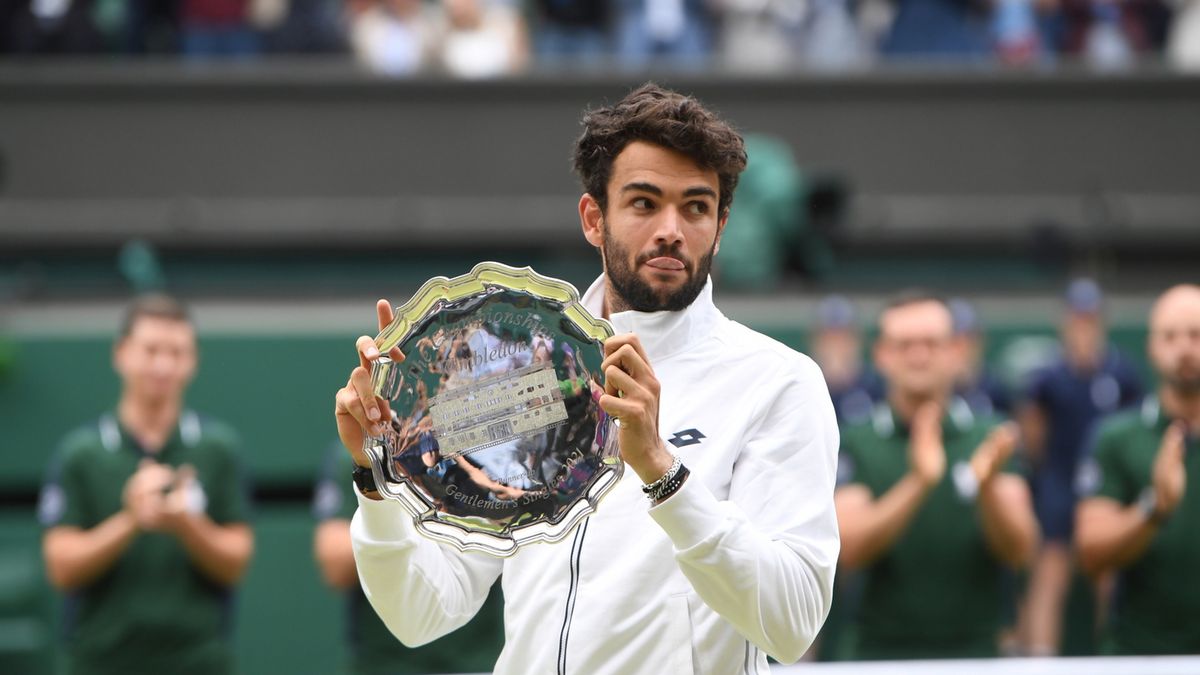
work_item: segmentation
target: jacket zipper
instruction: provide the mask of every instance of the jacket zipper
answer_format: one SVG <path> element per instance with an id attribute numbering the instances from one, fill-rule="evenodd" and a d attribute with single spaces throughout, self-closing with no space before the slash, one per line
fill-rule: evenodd
<path id="1" fill-rule="evenodd" d="M 566 675 L 566 663 L 567 647 L 579 581 L 579 573 L 582 545 L 587 527 L 588 521 L 584 520 L 577 531 L 573 542 L 570 560 L 570 583 L 563 623 L 560 634 L 557 675 Z"/>

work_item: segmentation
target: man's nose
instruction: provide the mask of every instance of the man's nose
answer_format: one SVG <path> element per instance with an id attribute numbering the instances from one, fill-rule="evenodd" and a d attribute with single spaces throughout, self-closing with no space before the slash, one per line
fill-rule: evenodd
<path id="1" fill-rule="evenodd" d="M 682 226 L 683 218 L 676 207 L 671 206 L 661 210 L 656 223 L 655 238 L 656 243 L 671 246 L 682 242 L 683 238 Z"/>

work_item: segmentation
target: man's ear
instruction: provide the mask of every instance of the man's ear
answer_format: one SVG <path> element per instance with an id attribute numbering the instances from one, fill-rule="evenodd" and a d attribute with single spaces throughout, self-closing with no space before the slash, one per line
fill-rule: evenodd
<path id="1" fill-rule="evenodd" d="M 601 248 L 603 241 L 603 212 L 599 204 L 590 193 L 586 193 L 581 196 L 578 206 L 582 230 L 587 241 L 596 248 Z"/>
<path id="2" fill-rule="evenodd" d="M 729 211 L 727 208 L 718 222 L 718 226 L 713 248 L 713 255 L 715 256 L 719 251 L 721 238 L 728 220 Z"/>

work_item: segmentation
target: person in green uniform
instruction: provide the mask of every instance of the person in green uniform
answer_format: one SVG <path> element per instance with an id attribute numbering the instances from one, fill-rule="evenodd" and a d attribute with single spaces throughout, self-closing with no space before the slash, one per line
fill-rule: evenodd
<path id="1" fill-rule="evenodd" d="M 1200 484 L 1200 285 L 1179 285 L 1167 291 L 1156 302 L 1150 316 L 1148 354 L 1160 381 L 1157 394 L 1146 397 L 1140 409 L 1115 414 L 1103 420 L 1096 432 L 1090 459 L 1082 465 L 1076 484 L 1088 497 L 1081 502 L 1077 513 L 1076 542 L 1083 570 L 1094 576 L 1116 571 L 1118 584 L 1112 610 L 1102 638 L 1102 651 L 1111 654 L 1200 654 L 1200 586 L 1190 581 L 1200 564 L 1200 491 L 1192 487 Z"/>
<path id="2" fill-rule="evenodd" d="M 1039 534 L 1026 481 L 1006 469 L 1017 438 L 1013 425 L 975 416 L 963 400 L 951 396 L 956 376 L 952 316 L 945 302 L 931 295 L 910 291 L 886 306 L 879 319 L 879 337 L 874 350 L 877 367 L 887 382 L 887 400 L 877 408 L 870 421 L 843 430 L 835 501 L 842 543 L 840 563 L 845 570 L 862 570 L 864 578 L 852 656 L 862 659 L 981 657 L 996 654 L 1001 618 L 1001 565 L 1016 567 L 1029 563 L 1036 549 Z"/>
<path id="3" fill-rule="evenodd" d="M 198 366 L 194 329 L 183 306 L 166 296 L 149 296 L 136 300 L 128 309 L 113 351 L 113 363 L 122 383 L 117 409 L 67 435 L 52 463 L 38 509 L 45 528 L 43 550 L 48 580 L 67 595 L 65 646 L 67 672 L 82 675 L 122 674 L 216 675 L 233 672 L 233 653 L 230 642 L 231 594 L 253 554 L 253 533 L 247 522 L 247 499 L 236 453 L 237 439 L 228 427 L 183 408 L 184 393 Z"/>
<path id="4" fill-rule="evenodd" d="M 496 660 L 503 645 L 503 604 L 498 586 L 494 587 L 483 607 L 471 622 L 453 633 L 429 644 L 416 648 L 407 647 L 394 637 L 375 613 L 359 584 L 350 537 L 350 522 L 357 507 L 354 484 L 348 477 L 354 468 L 351 456 L 337 443 L 330 451 L 314 493 L 313 512 L 318 522 L 314 538 L 314 554 L 324 581 L 332 588 L 346 595 L 346 634 L 348 653 L 343 672 L 352 675 L 387 675 L 474 672 L 488 672 Z"/>

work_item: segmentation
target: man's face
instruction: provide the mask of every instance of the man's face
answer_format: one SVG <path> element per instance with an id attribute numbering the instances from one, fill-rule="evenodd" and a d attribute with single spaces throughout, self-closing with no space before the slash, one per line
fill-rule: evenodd
<path id="1" fill-rule="evenodd" d="M 606 273 L 611 288 L 624 306 L 612 310 L 632 309 L 639 311 L 679 311 L 690 305 L 705 285 L 724 224 L 718 213 L 719 180 L 716 171 L 701 169 L 686 155 L 649 143 L 637 141 L 628 145 L 615 159 L 607 191 L 607 211 L 602 213 L 594 199 L 586 194 L 580 204 L 585 234 L 590 243 L 601 248 Z"/>
<path id="2" fill-rule="evenodd" d="M 887 379 L 890 387 L 904 395 L 925 398 L 932 398 L 945 394 L 951 387 L 959 361 L 955 356 L 956 344 L 953 339 L 952 320 L 949 310 L 941 303 L 929 301 L 900 306 L 886 311 L 880 319 L 880 336 L 876 344 L 875 355 L 878 368 Z"/>
<path id="3" fill-rule="evenodd" d="M 826 379 L 832 385 L 846 385 L 857 376 L 860 366 L 862 344 L 860 335 L 854 328 L 823 328 L 814 335 L 812 352 Z"/>
<path id="4" fill-rule="evenodd" d="M 195 338 L 192 326 L 188 322 L 152 317 L 142 317 L 135 321 L 129 334 L 118 343 L 114 350 L 114 366 L 123 383 L 125 391 L 140 400 L 157 403 L 181 397 L 184 390 L 194 376 L 197 360 Z"/>
<path id="5" fill-rule="evenodd" d="M 1164 382 L 1181 393 L 1192 395 L 1200 394 L 1200 291 L 1193 288 L 1181 287 L 1168 292 L 1156 304 L 1151 314 L 1148 350 L 1151 361 Z"/>
<path id="6" fill-rule="evenodd" d="M 981 333 L 967 332 L 954 336 L 955 347 L 953 351 L 956 361 L 955 376 L 958 381 L 969 382 L 981 368 L 983 357 L 983 341 Z"/>
<path id="7" fill-rule="evenodd" d="M 1077 367 L 1085 369 L 1093 369 L 1097 367 L 1103 354 L 1106 338 L 1105 328 L 1101 315 L 1097 313 L 1069 312 L 1064 321 L 1062 327 L 1062 339 L 1067 358 Z"/>

